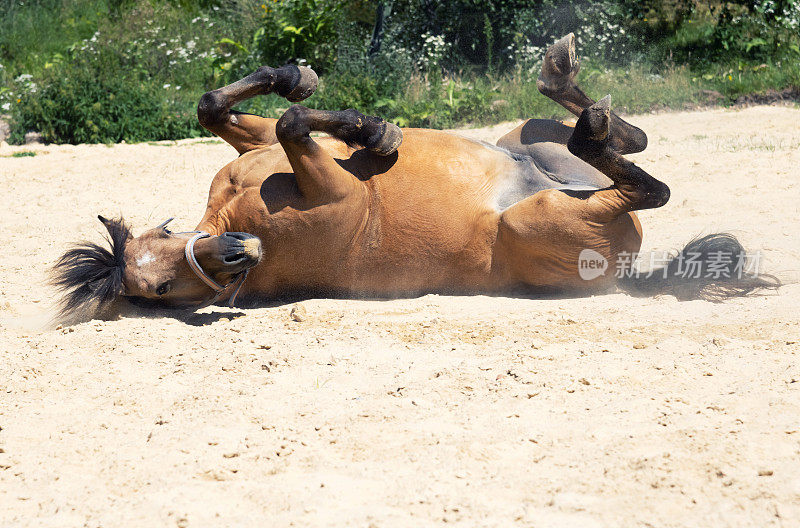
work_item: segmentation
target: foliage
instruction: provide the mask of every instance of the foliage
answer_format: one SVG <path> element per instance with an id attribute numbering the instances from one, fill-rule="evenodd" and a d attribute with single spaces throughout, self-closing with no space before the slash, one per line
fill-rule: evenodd
<path id="1" fill-rule="evenodd" d="M 336 50 L 337 30 L 345 2 L 341 0 L 265 0 L 262 25 L 257 31 L 254 43 L 262 57 L 269 58 L 274 63 L 284 63 L 289 60 L 300 60 L 316 66 L 322 71 L 333 63 Z"/>
<path id="2" fill-rule="evenodd" d="M 389 8 L 381 49 L 367 55 L 378 0 L 0 0 L 0 114 L 11 114 L 12 141 L 21 141 L 25 132 L 35 129 L 54 142 L 92 142 L 156 140 L 205 134 L 195 119 L 195 105 L 202 92 L 232 82 L 263 64 L 308 63 L 320 74 L 320 88 L 305 105 L 329 109 L 356 108 L 364 113 L 381 115 L 403 126 L 448 127 L 526 117 L 564 116 L 564 110 L 537 93 L 535 82 L 546 46 L 570 31 L 576 33 L 582 64 L 581 83 L 595 98 L 612 92 L 616 109 L 632 111 L 706 103 L 710 92 L 723 104 L 745 93 L 800 86 L 800 3 L 790 0 L 469 0 L 382 0 Z M 245 101 L 239 109 L 277 118 L 290 103 L 273 95 Z"/>
<path id="3" fill-rule="evenodd" d="M 792 0 L 739 0 L 733 8 L 728 4 L 724 4 L 718 9 L 717 22 L 713 35 L 715 45 L 732 55 L 762 60 L 777 57 L 793 56 L 796 61 L 800 56 L 800 3 Z"/>
<path id="4" fill-rule="evenodd" d="M 69 68 L 69 75 L 64 65 L 50 69 L 40 81 L 40 87 L 30 83 L 13 108 L 12 117 L 15 124 L 11 137 L 12 142 L 20 142 L 26 130 L 39 130 L 46 142 L 69 143 L 101 143 L 198 136 L 201 132 L 194 113 L 188 114 L 164 97 L 164 91 L 160 87 L 134 82 L 122 76 L 100 76 L 95 69 L 87 65 Z"/>
<path id="5" fill-rule="evenodd" d="M 47 142 L 105 142 L 126 140 L 130 141 L 194 136 L 202 133 L 192 110 L 196 95 L 191 92 L 185 96 L 181 85 L 164 81 L 178 79 L 195 86 L 202 82 L 202 63 L 208 54 L 197 52 L 202 47 L 193 38 L 183 42 L 180 37 L 181 28 L 192 23 L 183 19 L 174 11 L 141 4 L 114 21 L 97 21 L 96 30 L 89 36 L 62 48 L 41 66 L 37 75 L 23 74 L 10 79 L 0 97 L 6 97 L 2 108 L 12 111 L 12 141 L 19 142 L 28 130 L 39 130 Z M 139 23 L 141 19 L 149 20 L 144 24 Z"/>
<path id="6" fill-rule="evenodd" d="M 68 2 L 60 0 L 32 0 L 26 1 L 0 0 L 0 62 L 14 76 L 27 73 L 34 73 L 63 53 L 68 46 L 92 35 L 101 19 L 108 16 L 109 11 L 105 0 L 85 0 L 81 2 Z M 49 28 L 46 32 L 41 28 Z"/>

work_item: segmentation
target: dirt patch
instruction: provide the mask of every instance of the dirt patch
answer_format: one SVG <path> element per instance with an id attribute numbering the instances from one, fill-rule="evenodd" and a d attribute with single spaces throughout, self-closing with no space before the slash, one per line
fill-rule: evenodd
<path id="1" fill-rule="evenodd" d="M 650 147 L 631 159 L 672 186 L 672 199 L 666 207 L 641 213 L 646 250 L 675 249 L 697 234 L 730 229 L 760 258 L 764 268 L 790 281 L 778 294 L 717 304 L 611 295 L 574 299 L 427 296 L 400 300 L 318 299 L 250 310 L 209 307 L 194 315 L 157 313 L 150 317 L 88 322 L 69 328 L 42 330 L 53 294 L 44 284 L 46 270 L 70 240 L 100 240 L 102 227 L 94 216 L 124 214 L 137 233 L 175 215 L 175 229 L 193 227 L 200 216 L 212 175 L 236 154 L 229 146 L 208 140 L 129 145 L 7 147 L 36 152 L 34 157 L 0 157 L 3 215 L 0 304 L 0 526 L 261 526 L 267 518 L 272 526 L 697 526 L 792 526 L 800 523 L 800 360 L 800 288 L 797 284 L 800 243 L 796 222 L 800 200 L 800 109 L 779 106 L 630 117 L 649 134 Z M 461 132 L 492 142 L 515 124 Z"/>
<path id="2" fill-rule="evenodd" d="M 775 90 L 771 89 L 761 93 L 749 94 L 738 97 L 733 103 L 737 106 L 742 106 L 763 105 L 779 103 L 796 103 L 800 102 L 800 89 L 794 87 L 790 87 L 782 90 Z"/>

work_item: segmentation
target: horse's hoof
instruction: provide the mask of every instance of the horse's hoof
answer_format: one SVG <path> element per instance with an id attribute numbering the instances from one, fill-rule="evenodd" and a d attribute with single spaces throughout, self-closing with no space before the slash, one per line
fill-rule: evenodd
<path id="1" fill-rule="evenodd" d="M 590 132 L 589 138 L 595 141 L 603 141 L 609 136 L 610 116 L 610 111 L 611 97 L 609 94 L 583 111 L 588 114 L 588 121 Z"/>
<path id="2" fill-rule="evenodd" d="M 302 101 L 311 96 L 315 91 L 318 85 L 318 78 L 315 72 L 310 68 L 302 66 L 289 65 L 285 65 L 276 70 L 278 77 L 275 88 L 275 92 L 289 101 L 294 103 Z"/>
<path id="3" fill-rule="evenodd" d="M 311 68 L 305 67 L 299 67 L 300 75 L 300 79 L 294 88 L 285 98 L 291 102 L 298 102 L 306 99 L 314 93 L 318 85 L 318 76 Z"/>
<path id="4" fill-rule="evenodd" d="M 402 142 L 403 138 L 401 129 L 396 125 L 389 122 L 383 121 L 383 126 L 380 134 L 366 145 L 363 145 L 369 150 L 381 156 L 387 156 L 392 154 L 397 151 Z"/>
<path id="5" fill-rule="evenodd" d="M 537 81 L 537 87 L 542 94 L 549 96 L 564 90 L 572 82 L 579 71 L 580 67 L 576 51 L 575 38 L 574 33 L 570 33 L 555 43 L 547 50 L 544 58 L 540 75 Z"/>

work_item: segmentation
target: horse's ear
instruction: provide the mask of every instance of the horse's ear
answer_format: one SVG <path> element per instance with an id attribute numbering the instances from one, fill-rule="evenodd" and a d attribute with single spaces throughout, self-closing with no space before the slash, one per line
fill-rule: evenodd
<path id="1" fill-rule="evenodd" d="M 111 232 L 112 226 L 115 225 L 115 222 L 106 218 L 101 215 L 98 215 L 98 218 L 103 224 L 109 232 L 110 234 Z M 129 240 L 133 238 L 131 233 L 129 231 L 127 234 L 127 239 Z"/>

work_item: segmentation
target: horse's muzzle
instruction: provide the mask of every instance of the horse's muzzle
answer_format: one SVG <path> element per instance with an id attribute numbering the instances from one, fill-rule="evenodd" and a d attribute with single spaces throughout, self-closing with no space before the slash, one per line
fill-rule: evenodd
<path id="1" fill-rule="evenodd" d="M 218 257 L 226 273 L 236 273 L 255 266 L 261 260 L 262 254 L 262 248 L 260 239 L 253 235 L 241 232 L 225 232 L 216 239 L 219 245 L 219 250 Z"/>

